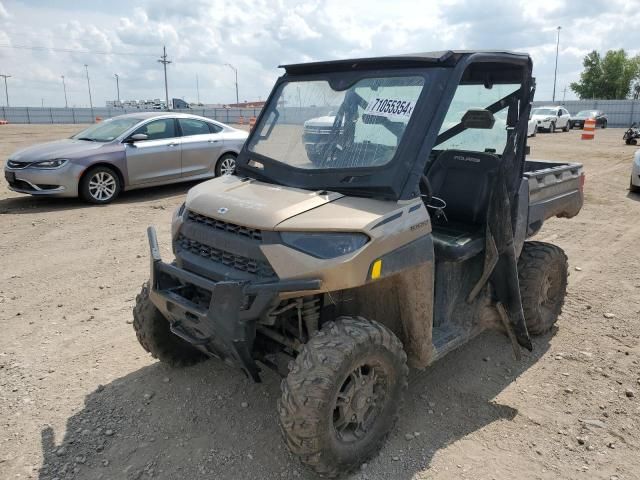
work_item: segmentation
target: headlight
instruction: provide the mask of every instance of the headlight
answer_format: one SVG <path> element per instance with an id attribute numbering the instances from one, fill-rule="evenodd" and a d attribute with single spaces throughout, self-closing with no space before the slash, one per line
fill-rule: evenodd
<path id="1" fill-rule="evenodd" d="M 55 159 L 53 160 L 48 160 L 36 162 L 32 163 L 30 166 L 34 168 L 49 169 L 53 169 L 60 168 L 68 162 L 68 159 Z"/>
<path id="2" fill-rule="evenodd" d="M 184 220 L 183 216 L 186 210 L 186 204 L 184 203 L 174 211 L 172 219 L 171 226 L 172 238 L 175 238 Z"/>
<path id="3" fill-rule="evenodd" d="M 544 119 L 545 122 L 550 121 L 554 118 L 551 117 L 548 117 Z"/>
<path id="4" fill-rule="evenodd" d="M 297 250 L 301 251 L 317 258 L 326 259 L 334 258 L 354 252 L 363 246 L 368 242 L 369 237 L 363 233 L 321 232 L 281 232 L 281 238 L 285 244 Z"/>

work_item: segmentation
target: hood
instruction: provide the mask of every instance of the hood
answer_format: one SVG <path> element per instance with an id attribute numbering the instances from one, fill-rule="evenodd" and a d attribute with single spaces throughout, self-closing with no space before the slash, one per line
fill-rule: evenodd
<path id="1" fill-rule="evenodd" d="M 555 118 L 554 115 L 548 114 L 533 114 L 531 117 L 531 119 L 536 120 L 543 120 L 547 118 Z"/>
<path id="2" fill-rule="evenodd" d="M 266 230 L 272 230 L 280 223 L 292 217 L 325 204 L 342 197 L 343 195 L 331 192 L 317 192 L 275 185 L 251 179 L 244 179 L 234 176 L 222 176 L 200 184 L 192 188 L 187 195 L 186 206 L 190 211 L 226 222 Z"/>
<path id="3" fill-rule="evenodd" d="M 335 120 L 335 116 L 322 116 L 320 117 L 313 118 L 304 122 L 304 127 L 332 127 Z"/>
<path id="4" fill-rule="evenodd" d="M 55 141 L 34 145 L 18 151 L 9 156 L 9 159 L 20 162 L 28 162 L 61 158 L 72 158 L 85 155 L 106 145 L 111 145 L 106 143 L 69 139 Z"/>

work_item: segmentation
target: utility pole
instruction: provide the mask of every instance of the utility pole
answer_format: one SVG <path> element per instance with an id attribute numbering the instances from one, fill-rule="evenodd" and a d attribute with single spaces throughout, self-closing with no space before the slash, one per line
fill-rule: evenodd
<path id="1" fill-rule="evenodd" d="M 563 101 L 562 99 L 563 104 L 565 103 L 566 91 L 567 89 L 566 84 L 563 91 Z"/>
<path id="2" fill-rule="evenodd" d="M 85 70 L 86 70 L 86 74 L 88 89 L 90 105 L 90 107 L 92 111 L 92 117 L 93 115 L 93 108 L 91 92 L 90 81 L 88 71 L 88 65 L 86 64 L 84 64 Z"/>
<path id="3" fill-rule="evenodd" d="M 237 68 L 232 65 L 228 63 L 224 65 L 229 67 L 234 71 L 235 75 L 235 81 L 236 99 L 236 103 L 237 107 L 240 107 L 239 103 L 238 86 L 238 72 Z"/>
<path id="4" fill-rule="evenodd" d="M 117 103 L 118 107 L 121 106 L 120 100 L 119 83 L 119 76 L 118 74 L 114 74 L 116 80 L 117 94 Z"/>
<path id="5" fill-rule="evenodd" d="M 556 85 L 557 73 L 558 60 L 559 46 L 560 31 L 562 27 L 558 25 L 557 30 L 557 35 L 556 56 L 555 61 L 554 80 L 553 93 L 552 98 L 552 102 L 555 102 Z"/>
<path id="6" fill-rule="evenodd" d="M 61 76 L 62 80 L 63 88 L 65 100 L 65 108 L 68 108 L 68 104 L 66 88 L 65 79 L 64 75 Z"/>
<path id="7" fill-rule="evenodd" d="M 159 60 L 158 61 L 158 62 L 163 64 L 164 70 L 165 93 L 166 103 L 166 108 L 168 111 L 169 107 L 168 93 L 167 70 L 167 64 L 173 63 L 171 61 L 167 60 L 166 47 L 167 46 L 163 46 L 163 54 Z"/>
<path id="8" fill-rule="evenodd" d="M 196 75 L 196 80 L 197 98 L 197 104 L 200 105 L 199 88 L 199 81 L 197 73 Z"/>
<path id="9" fill-rule="evenodd" d="M 2 77 L 4 78 L 5 88 L 6 102 L 6 106 L 9 107 L 10 106 L 9 102 L 8 91 L 7 82 L 7 78 L 10 78 L 11 76 L 12 75 L 0 74 L 0 77 Z"/>

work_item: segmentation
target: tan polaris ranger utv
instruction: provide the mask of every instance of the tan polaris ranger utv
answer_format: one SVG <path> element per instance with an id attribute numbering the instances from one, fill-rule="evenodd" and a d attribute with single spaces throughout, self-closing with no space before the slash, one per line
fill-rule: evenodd
<path id="1" fill-rule="evenodd" d="M 288 447 L 316 472 L 329 478 L 354 469 L 380 449 L 396 420 L 407 383 L 408 365 L 421 370 L 487 328 L 496 327 L 508 334 L 515 349 L 532 347 L 529 335 L 549 332 L 561 311 L 567 283 L 567 258 L 559 247 L 539 242 L 526 242 L 550 216 L 574 217 L 582 207 L 582 165 L 525 160 L 528 116 L 534 89 L 529 55 L 500 52 L 444 52 L 287 65 L 237 160 L 237 176 L 220 177 L 192 188 L 172 219 L 173 263 L 162 262 L 154 230 L 150 226 L 151 278 L 137 298 L 133 322 L 141 346 L 165 363 L 182 366 L 215 356 L 241 368 L 257 382 L 261 366 L 288 366 L 278 407 L 282 431 Z"/>

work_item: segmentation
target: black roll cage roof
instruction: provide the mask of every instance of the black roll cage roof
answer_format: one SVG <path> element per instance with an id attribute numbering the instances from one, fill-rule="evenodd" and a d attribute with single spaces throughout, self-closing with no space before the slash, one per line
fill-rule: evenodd
<path id="1" fill-rule="evenodd" d="M 516 132 L 519 140 L 516 153 L 516 170 L 513 175 L 520 175 L 524 166 L 524 155 L 528 117 L 534 87 L 531 58 L 526 54 L 503 51 L 440 51 L 424 53 L 282 65 L 286 73 L 278 79 L 249 137 L 245 143 L 237 159 L 237 169 L 239 174 L 273 183 L 311 190 L 331 190 L 350 195 L 400 200 L 414 198 L 420 194 L 419 183 L 429 159 L 429 153 L 438 142 L 438 133 L 459 84 L 484 84 L 489 88 L 495 83 L 517 83 L 522 86 L 509 99 L 519 105 Z M 395 74 L 399 72 L 426 68 L 433 69 L 433 83 L 439 88 L 431 88 L 421 96 L 413 116 L 408 125 L 402 143 L 405 148 L 399 149 L 392 161 L 383 166 L 316 170 L 301 169 L 278 162 L 249 150 L 253 138 L 257 135 L 281 85 L 291 81 L 317 80 L 325 74 L 368 72 L 383 74 Z M 255 162 L 262 164 L 262 168 L 254 168 Z"/>

